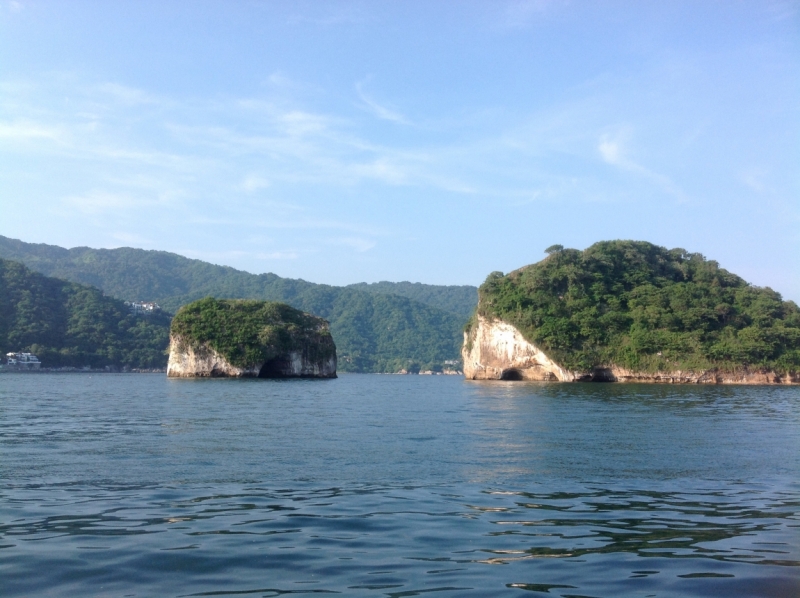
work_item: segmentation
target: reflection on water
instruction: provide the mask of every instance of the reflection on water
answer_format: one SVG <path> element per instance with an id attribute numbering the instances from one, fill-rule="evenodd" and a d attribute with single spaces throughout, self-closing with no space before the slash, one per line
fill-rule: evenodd
<path id="1" fill-rule="evenodd" d="M 444 378 L 349 376 L 323 384 L 221 381 L 171 383 L 158 376 L 58 376 L 3 377 L 0 400 L 0 596 L 276 596 L 284 594 L 509 596 L 800 596 L 800 393 L 795 389 L 539 384 L 471 384 Z"/>
<path id="2" fill-rule="evenodd" d="M 491 480 L 500 472 L 509 478 L 536 479 L 546 475 L 583 481 L 609 479 L 715 479 L 747 481 L 773 475 L 800 480 L 800 388 L 633 384 L 577 384 L 482 382 L 469 384 L 479 408 L 474 417 L 481 420 L 475 440 L 484 455 L 480 463 L 488 469 L 472 469 L 473 480 Z"/>

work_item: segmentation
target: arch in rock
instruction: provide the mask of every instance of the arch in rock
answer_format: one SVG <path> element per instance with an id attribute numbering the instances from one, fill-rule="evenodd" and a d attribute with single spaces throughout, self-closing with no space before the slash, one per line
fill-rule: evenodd
<path id="1" fill-rule="evenodd" d="M 286 371 L 290 369 L 290 365 L 288 360 L 284 355 L 267 361 L 261 367 L 258 374 L 258 378 L 283 378 L 287 377 Z"/>
<path id="2" fill-rule="evenodd" d="M 524 380 L 523 373 L 518 369 L 514 368 L 510 368 L 503 371 L 500 378 L 501 380 L 514 381 L 520 381 Z"/>

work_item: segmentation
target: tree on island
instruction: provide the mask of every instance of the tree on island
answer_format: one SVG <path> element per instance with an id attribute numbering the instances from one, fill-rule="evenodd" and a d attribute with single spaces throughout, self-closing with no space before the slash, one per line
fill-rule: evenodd
<path id="1" fill-rule="evenodd" d="M 558 244 L 554 244 L 545 249 L 545 253 L 549 256 L 555 255 L 555 259 L 557 263 L 560 263 L 560 256 L 565 249 L 563 245 Z"/>

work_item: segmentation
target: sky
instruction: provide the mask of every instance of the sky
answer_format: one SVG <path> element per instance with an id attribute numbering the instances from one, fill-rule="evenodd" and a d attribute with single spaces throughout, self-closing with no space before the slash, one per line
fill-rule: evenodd
<path id="1" fill-rule="evenodd" d="M 767 286 L 800 303 L 800 2 L 744 1 L 390 1 L 376 2 L 158 1 L 112 2 L 0 0 L 0 234 L 28 242 L 109 248 L 125 246 L 164 250 L 241 269 L 336 285 L 384 280 L 477 285 L 493 270 L 507 272 L 544 258 L 544 249 L 554 244 L 583 249 L 600 240 L 632 239 L 699 252 L 756 285 Z"/>

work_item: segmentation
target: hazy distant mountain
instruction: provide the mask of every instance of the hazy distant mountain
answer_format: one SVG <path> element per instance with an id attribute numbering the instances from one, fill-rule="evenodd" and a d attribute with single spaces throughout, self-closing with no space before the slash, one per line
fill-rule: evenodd
<path id="1" fill-rule="evenodd" d="M 393 371 L 416 363 L 423 367 L 434 366 L 450 359 L 458 359 L 463 326 L 469 314 L 465 306 L 465 287 L 443 287 L 405 283 L 381 283 L 337 287 L 278 277 L 273 274 L 256 275 L 166 252 L 128 248 L 110 249 L 75 248 L 69 249 L 43 244 L 32 244 L 0 236 L 0 258 L 16 260 L 41 273 L 71 281 L 96 286 L 112 297 L 128 300 L 156 301 L 166 310 L 174 312 L 182 305 L 205 296 L 221 298 L 248 298 L 281 301 L 329 320 L 339 356 L 339 368 L 344 371 Z M 397 289 L 394 293 L 386 292 L 392 285 Z"/>

